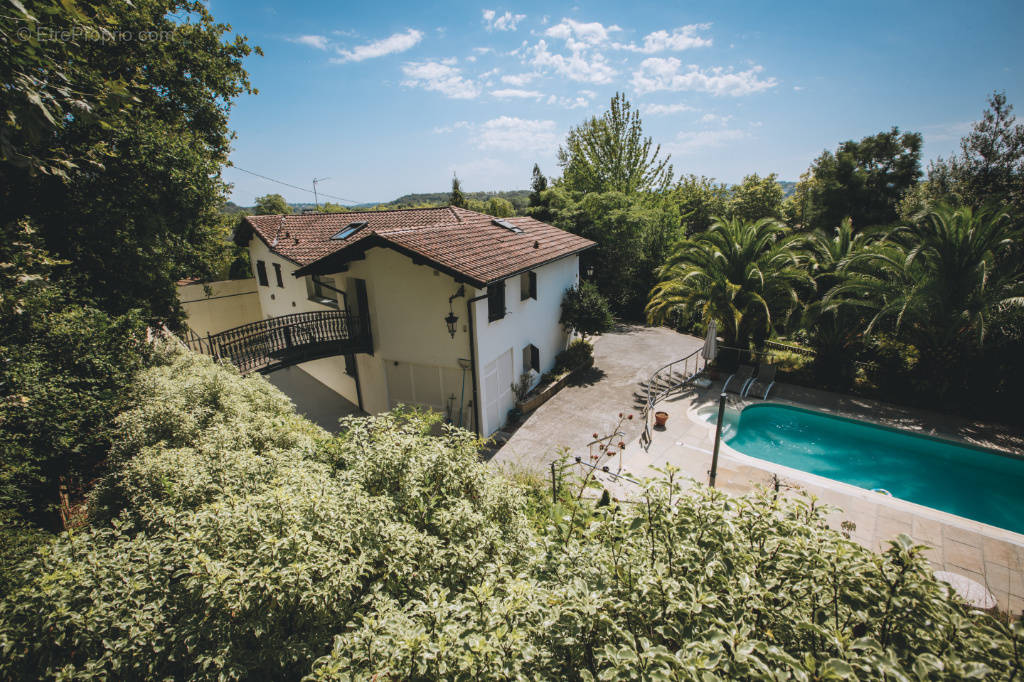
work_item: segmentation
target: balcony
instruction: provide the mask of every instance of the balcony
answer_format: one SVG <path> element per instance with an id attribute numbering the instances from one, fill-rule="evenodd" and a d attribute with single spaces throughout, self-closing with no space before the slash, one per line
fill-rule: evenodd
<path id="1" fill-rule="evenodd" d="M 204 338 L 190 332 L 183 341 L 190 349 L 220 359 L 228 359 L 243 375 L 254 371 L 265 373 L 316 359 L 359 353 L 372 353 L 373 345 L 368 317 L 355 315 L 341 310 L 290 314 L 243 325 Z"/>

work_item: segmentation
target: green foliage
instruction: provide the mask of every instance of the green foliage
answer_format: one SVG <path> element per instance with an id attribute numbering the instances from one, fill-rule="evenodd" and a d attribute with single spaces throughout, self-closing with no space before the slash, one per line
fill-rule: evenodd
<path id="1" fill-rule="evenodd" d="M 487 202 L 482 212 L 492 216 L 501 218 L 514 216 L 516 212 L 515 208 L 512 203 L 500 197 L 492 197 Z"/>
<path id="2" fill-rule="evenodd" d="M 461 185 L 457 176 L 453 175 L 451 190 L 448 199 L 448 205 L 467 209 L 468 206 L 467 200 L 461 189 Z"/>
<path id="3" fill-rule="evenodd" d="M 37 119 L 4 120 L 4 133 L 10 146 L 0 167 L 0 224 L 26 216 L 35 222 L 48 250 L 72 264 L 62 275 L 106 313 L 121 314 L 138 307 L 148 320 L 176 323 L 180 315 L 173 282 L 188 276 L 212 276 L 212 268 L 204 259 L 219 242 L 218 212 L 227 191 L 220 172 L 229 151 L 228 117 L 232 100 L 241 93 L 252 91 L 241 61 L 253 51 L 244 38 L 230 35 L 228 26 L 216 23 L 205 4 L 191 0 L 141 0 L 130 4 L 105 0 L 84 4 L 34 0 L 16 4 L 15 11 L 35 18 L 4 16 L 5 28 L 20 21 L 28 31 L 5 30 L 14 53 L 12 84 L 2 97 L 18 112 L 24 99 L 45 98 L 47 128 L 40 132 Z M 152 40 L 82 38 L 76 42 L 22 36 L 80 24 L 155 36 Z M 50 174 L 33 172 L 40 165 L 61 170 Z"/>
<path id="4" fill-rule="evenodd" d="M 715 216 L 727 215 L 728 186 L 721 184 L 716 184 L 712 179 L 691 174 L 682 177 L 670 193 L 668 201 L 678 207 L 685 233 L 690 235 L 708 230 L 714 221 Z"/>
<path id="5" fill-rule="evenodd" d="M 832 229 L 847 217 L 852 219 L 854 228 L 858 230 L 877 225 L 892 225 L 898 218 L 897 210 L 904 193 L 916 183 L 921 173 L 920 166 L 921 135 L 917 133 L 900 133 L 897 127 L 889 131 L 866 137 L 858 142 L 852 140 L 841 143 L 835 153 L 826 150 L 813 163 L 798 185 L 787 211 L 795 223 L 806 229 Z"/>
<path id="6" fill-rule="evenodd" d="M 54 511 L 59 486 L 64 482 L 73 494 L 80 491 L 98 472 L 110 443 L 112 419 L 125 404 L 120 390 L 145 362 L 147 351 L 143 341 L 144 325 L 136 314 L 114 317 L 82 303 L 50 280 L 54 268 L 62 265 L 42 250 L 30 225 L 24 221 L 5 226 L 0 241 L 0 279 L 3 293 L 0 302 L 0 434 L 0 509 L 14 510 L 27 520 L 53 529 L 59 525 Z"/>
<path id="7" fill-rule="evenodd" d="M 585 271 L 593 267 L 592 280 L 606 299 L 610 302 L 616 314 L 628 319 L 641 319 L 646 293 L 656 281 L 655 270 L 664 260 L 670 246 L 681 234 L 678 211 L 667 201 L 644 194 L 626 195 L 620 192 L 592 193 L 573 198 L 562 185 L 541 192 L 542 205 L 529 210 L 529 214 L 540 220 L 545 220 L 558 227 L 595 241 L 597 246 L 581 254 L 581 268 Z"/>
<path id="8" fill-rule="evenodd" d="M 1024 214 L 1024 123 L 1018 123 L 1012 114 L 1013 106 L 1007 102 L 1005 93 L 995 92 L 988 98 L 988 107 L 983 113 L 982 119 L 974 124 L 971 132 L 961 140 L 961 153 L 947 160 L 939 159 L 929 166 L 926 190 L 931 203 L 942 201 L 978 208 L 991 201 L 1019 215 Z"/>
<path id="9" fill-rule="evenodd" d="M 548 188 L 548 181 L 542 172 L 538 164 L 534 164 L 531 180 L 531 191 L 529 197 L 529 206 L 533 207 L 541 205 L 541 193 Z"/>
<path id="10" fill-rule="evenodd" d="M 336 439 L 293 414 L 287 400 L 258 376 L 245 378 L 204 358 L 167 348 L 166 364 L 142 373 L 132 389 L 133 407 L 120 417 L 114 469 L 94 499 L 94 527 L 51 543 L 19 568 L 19 582 L 0 605 L 0 674 L 7 678 L 66 677 L 217 679 L 362 679 L 380 675 L 393 679 L 675 679 L 822 678 L 856 675 L 861 678 L 1004 677 L 1021 664 L 1023 629 L 1004 625 L 955 601 L 931 576 L 921 548 L 902 535 L 884 555 L 873 554 L 825 527 L 829 509 L 802 497 L 788 502 L 763 493 L 735 499 L 698 485 L 684 493 L 673 478 L 650 486 L 639 505 L 594 507 L 564 490 L 555 504 L 537 487 L 528 490 L 478 461 L 473 436 L 456 429 L 429 436 L 433 420 L 413 411 L 347 421 Z"/>
<path id="11" fill-rule="evenodd" d="M 560 322 L 566 329 L 578 333 L 585 338 L 589 335 L 605 332 L 610 329 L 614 321 L 608 302 L 593 283 L 587 280 L 582 280 L 579 285 L 566 291 L 561 302 Z"/>
<path id="12" fill-rule="evenodd" d="M 811 288 L 811 279 L 806 268 L 801 266 L 796 247 L 800 238 L 787 236 L 788 230 L 781 222 L 766 218 L 752 223 L 734 219 L 716 221 L 709 230 L 682 241 L 660 272 L 661 281 L 651 292 L 647 313 L 650 322 L 682 325 L 697 321 L 705 323 L 714 318 L 727 345 L 748 348 L 752 340 L 757 347 L 782 324 L 797 306 L 801 289 Z"/>
<path id="13" fill-rule="evenodd" d="M 673 171 L 668 158 L 659 159 L 660 145 L 653 145 L 651 137 L 644 137 L 639 112 L 633 110 L 624 94 L 616 93 L 610 103 L 610 107 L 600 118 L 594 117 L 569 131 L 565 144 L 558 149 L 558 162 L 563 171 L 562 181 L 570 192 L 593 193 L 617 192 L 627 195 L 639 192 L 659 192 L 668 188 L 672 181 Z"/>
<path id="14" fill-rule="evenodd" d="M 568 348 L 558 353 L 555 360 L 554 371 L 556 374 L 568 371 L 572 371 L 582 367 L 588 366 L 593 363 L 593 345 L 583 339 L 577 339 L 570 343 Z"/>
<path id="15" fill-rule="evenodd" d="M 292 213 L 292 209 L 283 196 L 279 194 L 274 193 L 256 197 L 254 212 L 255 215 L 275 215 L 288 214 Z"/>
<path id="16" fill-rule="evenodd" d="M 776 174 L 772 173 L 762 178 L 755 173 L 744 177 L 741 184 L 734 186 L 731 190 L 727 205 L 727 211 L 729 216 L 748 222 L 766 218 L 782 219 L 782 207 L 784 196 L 783 188 L 778 182 Z"/>

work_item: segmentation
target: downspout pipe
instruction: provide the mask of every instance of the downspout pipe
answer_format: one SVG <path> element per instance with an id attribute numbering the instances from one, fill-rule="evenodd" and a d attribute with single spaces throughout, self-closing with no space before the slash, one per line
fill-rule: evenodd
<path id="1" fill-rule="evenodd" d="M 478 394 L 478 382 L 476 364 L 475 324 L 473 312 L 473 304 L 478 301 L 488 298 L 487 293 L 467 300 L 467 309 L 469 328 L 470 369 L 472 381 L 472 389 L 474 416 L 474 432 L 480 437 L 481 421 L 481 413 Z"/>

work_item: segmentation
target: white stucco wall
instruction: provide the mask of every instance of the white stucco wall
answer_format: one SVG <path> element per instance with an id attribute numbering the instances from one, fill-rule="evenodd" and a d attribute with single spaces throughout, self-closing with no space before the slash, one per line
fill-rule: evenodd
<path id="1" fill-rule="evenodd" d="M 473 304 L 478 338 L 477 343 L 478 350 L 477 369 L 480 380 L 480 403 L 487 406 L 489 397 L 483 385 L 484 368 L 511 348 L 513 365 L 512 381 L 517 381 L 523 370 L 522 348 L 531 343 L 540 350 L 540 373 L 548 371 L 554 366 L 555 355 L 567 346 L 568 336 L 559 322 L 561 301 L 565 291 L 579 283 L 579 257 L 574 255 L 551 263 L 534 270 L 537 276 L 537 299 L 520 300 L 520 278 L 516 275 L 506 281 L 506 316 L 500 320 L 488 322 L 486 298 Z M 507 411 L 515 405 L 510 398 L 502 404 L 499 417 L 495 419 L 484 418 L 481 433 L 488 436 L 503 425 Z M 485 294 L 487 290 L 478 290 L 475 295 Z"/>
<path id="2" fill-rule="evenodd" d="M 456 337 L 449 336 L 443 319 L 449 312 L 449 298 L 460 288 L 454 279 L 427 266 L 414 264 L 410 258 L 384 247 L 368 250 L 364 259 L 351 262 L 346 272 L 329 275 L 335 287 L 349 293 L 349 305 L 355 307 L 355 290 L 350 279 L 365 280 L 374 344 L 374 355 L 356 355 L 364 410 L 372 414 L 389 410 L 397 401 L 427 404 L 444 412 L 455 394 L 452 418 L 458 422 L 458 404 L 462 403 L 463 426 L 473 427 L 472 376 L 459 368 L 458 359 L 470 359 L 467 301 L 487 291 L 466 286 L 464 297 L 454 299 L 451 308 L 458 318 Z M 478 395 L 482 406 L 489 397 L 483 383 L 483 369 L 496 358 L 512 349 L 512 381 L 523 372 L 522 348 L 531 343 L 540 350 L 541 372 L 551 369 L 556 354 L 564 349 L 568 338 L 558 321 L 563 292 L 578 282 L 578 257 L 572 256 L 536 269 L 538 298 L 521 301 L 519 275 L 506 281 L 506 316 L 501 320 L 488 323 L 486 299 L 474 303 Z M 308 299 L 305 279 L 292 276 L 298 266 L 271 252 L 258 236 L 249 242 L 254 273 L 257 259 L 266 262 L 269 287 L 256 286 L 264 317 L 331 309 Z M 355 380 L 345 374 L 343 356 L 304 363 L 299 367 L 352 402 L 357 403 Z M 488 436 L 502 425 L 510 404 L 501 406 L 501 417 L 483 422 L 481 433 Z M 273 263 L 281 265 L 283 288 L 276 285 Z"/>
<path id="3" fill-rule="evenodd" d="M 200 336 L 216 333 L 261 319 L 261 311 L 255 278 L 249 279 L 190 283 L 177 285 L 177 293 L 178 299 L 186 316 L 186 321 L 190 329 Z"/>

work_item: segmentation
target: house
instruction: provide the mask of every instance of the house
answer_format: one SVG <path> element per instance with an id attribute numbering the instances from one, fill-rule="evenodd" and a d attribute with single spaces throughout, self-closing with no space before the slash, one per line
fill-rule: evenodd
<path id="1" fill-rule="evenodd" d="M 579 254 L 595 243 L 528 217 L 502 219 L 455 207 L 319 214 L 249 216 L 240 224 L 235 241 L 249 248 L 263 319 L 307 319 L 295 313 L 336 312 L 321 316 L 332 324 L 343 324 L 352 340 L 340 351 L 330 344 L 298 367 L 367 412 L 376 413 L 404 404 L 428 407 L 446 414 L 453 422 L 487 436 L 502 427 L 514 402 L 511 386 L 524 371 L 548 372 L 569 338 L 559 322 L 562 294 L 579 282 Z M 297 326 L 287 340 L 296 344 Z"/>

